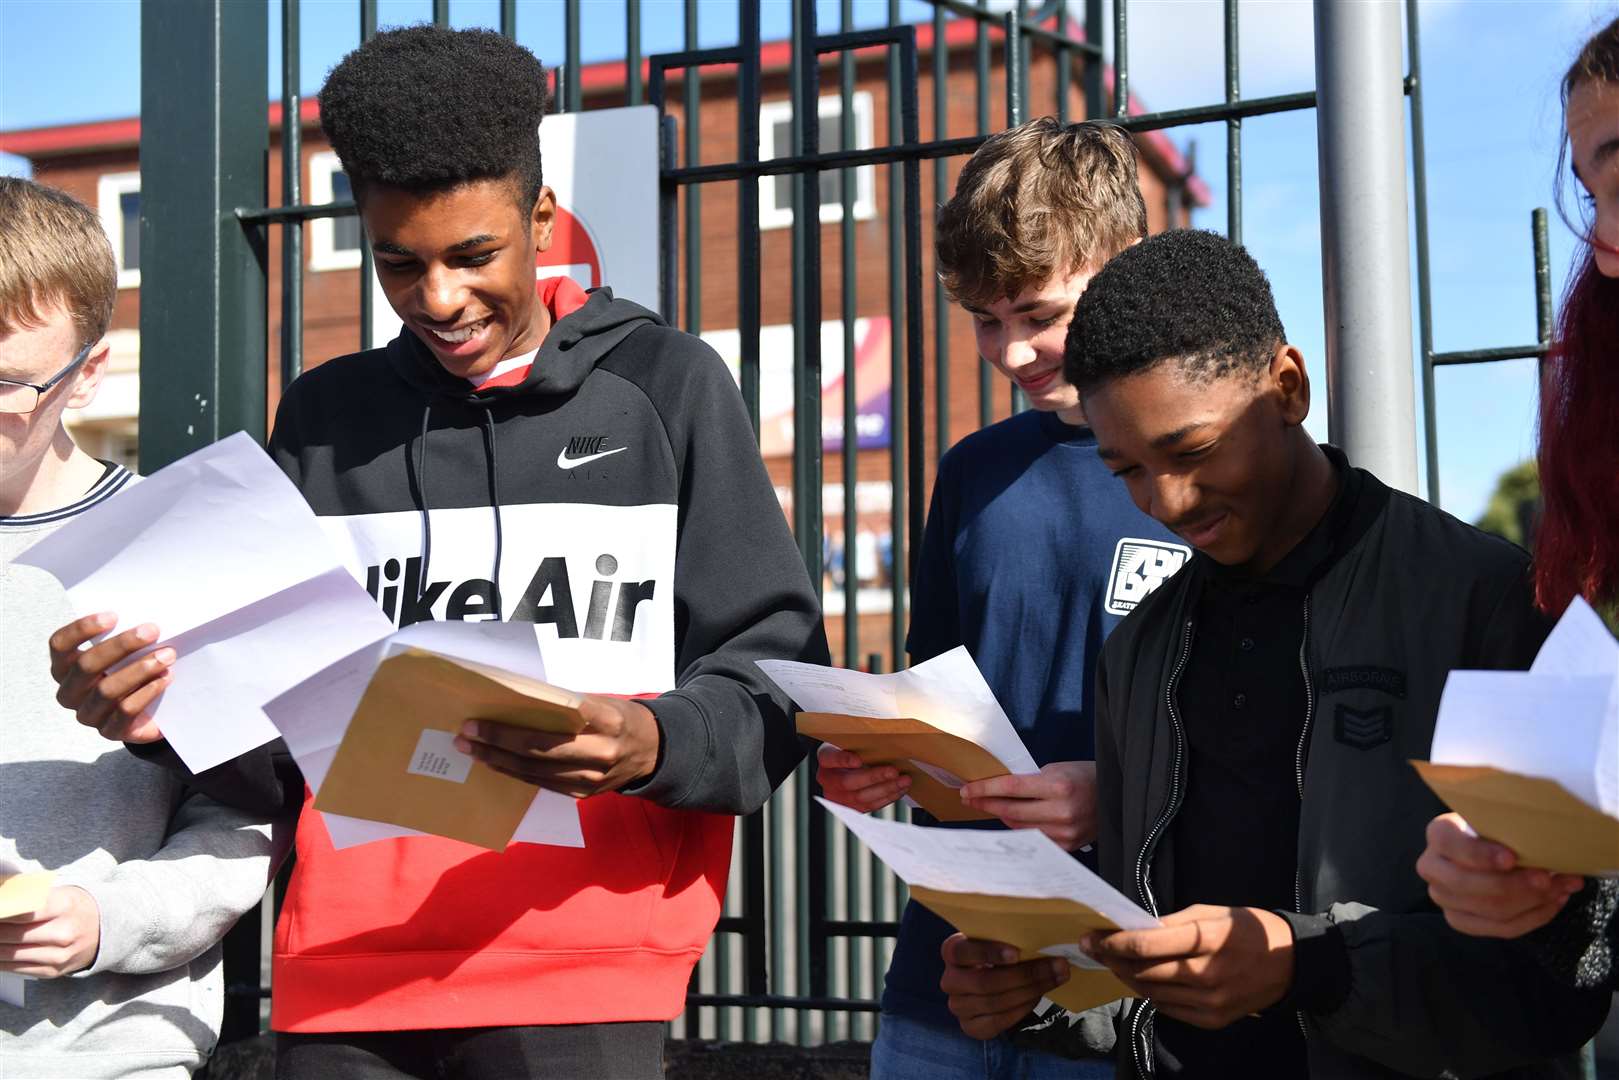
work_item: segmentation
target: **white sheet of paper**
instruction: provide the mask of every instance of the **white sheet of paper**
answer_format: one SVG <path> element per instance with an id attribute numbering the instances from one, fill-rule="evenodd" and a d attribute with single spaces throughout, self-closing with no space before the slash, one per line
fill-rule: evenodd
<path id="1" fill-rule="evenodd" d="M 150 709 L 177 753 L 192 771 L 203 771 L 275 738 L 275 729 L 262 710 L 264 703 L 343 654 L 386 634 L 392 627 L 363 588 L 343 568 L 338 554 L 300 493 L 249 436 L 240 432 L 187 456 L 77 517 L 17 559 L 52 574 L 62 582 L 76 615 L 115 611 L 125 627 L 154 622 L 177 653 L 173 686 Z"/>
<path id="2" fill-rule="evenodd" d="M 454 658 L 495 666 L 543 681 L 545 676 L 533 624 L 525 623 L 420 622 L 350 654 L 268 703 L 265 710 L 281 733 L 312 791 L 318 792 L 349 723 L 379 663 L 406 648 L 418 648 Z M 557 792 L 536 788 L 536 796 L 514 835 L 514 841 L 572 847 L 584 847 L 577 800 Z M 335 848 L 340 849 L 378 840 L 427 834 L 409 828 L 321 811 Z"/>
<path id="3" fill-rule="evenodd" d="M 1619 817 L 1619 646 L 1584 600 L 1576 599 L 1554 629 L 1529 672 L 1453 671 L 1448 677 L 1435 726 L 1429 760 L 1442 764 L 1490 766 L 1525 775 L 1555 780 L 1590 806 Z"/>
<path id="4" fill-rule="evenodd" d="M 832 713 L 890 719 L 915 718 L 976 744 L 991 752 L 1016 775 L 1040 771 L 965 648 L 960 646 L 904 671 L 880 675 L 784 660 L 758 660 L 758 667 L 804 711 Z"/>
<path id="5" fill-rule="evenodd" d="M 1091 908 L 1126 930 L 1156 927 L 1160 923 L 1036 829 L 998 830 L 932 828 L 885 820 L 816 798 L 906 883 L 946 892 L 1002 896 L 1074 900 Z"/>
<path id="6" fill-rule="evenodd" d="M 10 972 L 0 972 L 0 1003 L 20 1007 L 25 1006 L 26 992 L 26 981 L 24 977 Z"/>

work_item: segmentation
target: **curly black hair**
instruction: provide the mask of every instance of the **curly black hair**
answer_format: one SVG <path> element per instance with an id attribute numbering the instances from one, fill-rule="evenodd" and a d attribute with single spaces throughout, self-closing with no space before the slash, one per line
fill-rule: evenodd
<path id="1" fill-rule="evenodd" d="M 479 29 L 456 30 L 430 25 L 382 31 L 348 55 L 331 71 L 319 97 L 321 123 L 359 200 L 369 184 L 382 184 L 419 194 L 446 189 L 468 181 L 511 178 L 520 207 L 526 211 L 537 199 L 542 182 L 538 127 L 551 102 L 544 68 L 530 51 L 494 31 Z"/>
<path id="2" fill-rule="evenodd" d="M 1154 236 L 1118 254 L 1092 279 L 1078 303 L 1065 340 L 1064 377 L 1083 392 L 1114 379 L 1141 372 L 1169 359 L 1178 362 L 1193 379 L 1210 379 L 1241 371 L 1262 372 L 1286 339 L 1267 278 L 1244 248 L 1213 232 L 1176 229 Z"/>

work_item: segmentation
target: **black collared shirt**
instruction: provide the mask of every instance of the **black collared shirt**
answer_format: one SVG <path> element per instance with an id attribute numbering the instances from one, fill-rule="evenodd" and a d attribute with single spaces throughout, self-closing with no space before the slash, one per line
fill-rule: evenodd
<path id="1" fill-rule="evenodd" d="M 1200 555 L 1205 583 L 1195 608 L 1192 646 L 1175 698 L 1186 742 L 1183 801 L 1166 837 L 1173 851 L 1173 911 L 1199 904 L 1294 910 L 1300 801 L 1298 784 L 1308 698 L 1301 654 L 1306 629 L 1305 602 L 1311 583 L 1329 566 L 1352 516 L 1360 485 L 1359 474 L 1339 466 L 1339 490 L 1327 512 L 1298 545 L 1268 572 L 1253 578 Z M 1188 1077 L 1306 1076 L 1305 1040 L 1292 1012 L 1276 1010 L 1211 1033 L 1158 1015 L 1154 1028 L 1161 1074 Z"/>

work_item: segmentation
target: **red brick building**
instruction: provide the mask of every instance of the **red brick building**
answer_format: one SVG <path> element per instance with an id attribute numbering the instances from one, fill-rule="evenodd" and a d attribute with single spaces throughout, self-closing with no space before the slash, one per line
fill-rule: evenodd
<path id="1" fill-rule="evenodd" d="M 0 150 L 29 159 L 36 180 L 55 185 L 98 208 L 120 259 L 120 289 L 112 326 L 112 370 L 96 402 L 74 420 L 75 433 L 92 453 L 133 463 L 137 445 L 140 365 L 139 118 L 131 118 L 0 133 Z M 842 552 L 841 330 L 825 330 L 823 407 L 831 440 L 823 461 L 829 573 L 824 582 L 835 656 L 842 653 L 842 573 L 852 570 L 861 582 L 861 651 L 888 654 L 888 582 L 893 571 L 889 528 L 889 457 L 880 420 L 867 440 L 863 416 L 858 469 L 859 523 L 853 553 Z M 791 181 L 767 177 L 760 183 L 763 413 L 762 449 L 786 507 L 791 497 L 790 433 L 780 422 L 791 394 L 782 383 L 781 356 L 791 356 Z M 359 348 L 360 232 L 357 218 L 315 220 L 304 226 L 304 356 L 308 367 Z M 898 168 L 864 167 L 856 172 L 855 229 L 857 277 L 854 288 L 863 381 L 868 369 L 886 385 L 890 173 L 898 183 Z M 738 352 L 737 185 L 730 182 L 701 185 L 701 309 L 700 330 L 723 354 Z M 1207 190 L 1169 139 L 1152 132 L 1137 138 L 1150 230 L 1189 225 L 1191 208 L 1207 202 Z M 949 435 L 952 442 L 980 425 L 979 366 L 968 316 L 955 310 L 948 325 Z M 737 161 L 738 112 L 734 70 L 710 67 L 702 73 L 699 158 L 702 163 Z M 949 108 L 944 137 L 977 134 L 978 99 L 972 23 L 947 22 Z M 776 157 L 790 150 L 789 45 L 773 41 L 762 48 L 761 158 Z M 885 50 L 858 53 L 853 104 L 857 147 L 883 146 L 891 142 Z M 348 184 L 319 128 L 318 102 L 310 99 L 301 108 L 303 201 L 314 203 L 349 198 Z M 842 307 L 839 176 L 829 172 L 821 178 L 822 318 L 835 321 Z M 931 239 L 933 163 L 922 164 L 927 446 L 933 447 L 937 433 Z M 267 350 L 273 411 L 277 394 L 281 313 L 281 228 L 269 231 Z M 625 102 L 625 65 L 611 61 L 580 70 L 585 110 L 615 107 Z M 940 136 L 934 112 L 932 27 L 921 24 L 918 31 L 920 128 L 924 141 Z M 1055 113 L 1057 62 L 1038 48 L 1029 70 L 1029 115 Z M 838 60 L 828 56 L 821 70 L 821 149 L 839 149 Z M 996 33 L 986 93 L 992 130 L 1003 126 L 1006 115 L 1004 53 Z M 280 105 L 269 108 L 268 203 L 281 204 Z M 684 131 L 681 75 L 676 72 L 669 85 L 670 112 Z M 1076 57 L 1067 115 L 1085 116 Z M 997 379 L 992 414 L 998 418 L 1009 414 L 1010 391 Z M 951 189 L 965 158 L 947 159 Z M 681 260 L 681 313 L 688 289 Z"/>

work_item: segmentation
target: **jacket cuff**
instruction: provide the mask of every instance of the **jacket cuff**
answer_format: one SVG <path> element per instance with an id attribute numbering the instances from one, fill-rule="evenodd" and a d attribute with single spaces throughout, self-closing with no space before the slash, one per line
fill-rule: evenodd
<path id="1" fill-rule="evenodd" d="M 623 793 L 644 798 L 665 807 L 680 808 L 711 759 L 710 732 L 704 716 L 695 703 L 677 694 L 665 694 L 651 699 L 639 699 L 651 712 L 657 725 L 659 740 L 657 760 L 650 775 L 622 789 Z"/>
<path id="2" fill-rule="evenodd" d="M 1351 972 L 1347 947 L 1341 930 L 1328 916 L 1279 910 L 1276 913 L 1289 924 L 1294 940 L 1293 981 L 1288 991 L 1275 1007 L 1323 1016 L 1336 1011 L 1348 997 L 1351 984 Z"/>

